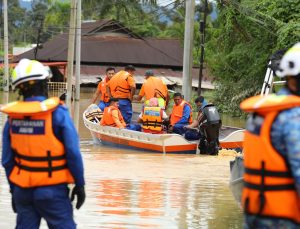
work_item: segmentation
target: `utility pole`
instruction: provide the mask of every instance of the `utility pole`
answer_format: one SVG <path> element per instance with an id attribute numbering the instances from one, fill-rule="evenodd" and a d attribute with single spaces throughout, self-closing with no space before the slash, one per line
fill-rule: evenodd
<path id="1" fill-rule="evenodd" d="M 204 48 L 205 40 L 205 31 L 207 15 L 207 4 L 208 6 L 207 0 L 204 0 L 204 16 L 202 21 L 201 18 L 201 11 L 200 14 L 200 46 L 201 50 L 200 57 L 199 77 L 198 86 L 198 92 L 197 90 L 199 97 L 201 94 L 202 80 L 203 76 L 203 72 L 204 56 L 205 46 Z"/>
<path id="2" fill-rule="evenodd" d="M 76 33 L 76 57 L 75 76 L 75 104 L 74 121 L 76 129 L 79 130 L 79 110 L 80 90 L 80 77 L 81 57 L 81 0 L 77 0 L 77 6 Z"/>
<path id="3" fill-rule="evenodd" d="M 72 88 L 73 66 L 74 62 L 74 52 L 75 36 L 76 24 L 75 26 L 76 20 L 75 22 L 76 14 L 76 0 L 71 0 L 71 7 L 70 20 L 69 31 L 68 50 L 68 55 L 67 74 L 67 84 L 66 103 L 67 107 L 71 110 L 71 106 Z"/>
<path id="4" fill-rule="evenodd" d="M 4 27 L 4 83 L 4 92 L 8 92 L 9 90 L 9 70 L 8 53 L 8 11 L 7 0 L 3 0 L 3 9 Z"/>
<path id="5" fill-rule="evenodd" d="M 44 18 L 43 16 L 39 15 L 38 14 L 37 19 L 39 22 L 40 20 L 40 25 L 38 29 L 38 33 L 36 47 L 34 51 L 34 58 L 36 61 L 37 57 L 38 50 L 40 47 L 40 39 L 43 26 Z"/>
<path id="6" fill-rule="evenodd" d="M 183 81 L 182 90 L 185 100 L 189 101 L 191 97 L 192 87 L 192 75 L 193 55 L 192 57 L 193 51 L 193 42 L 194 22 L 195 0 L 186 0 L 185 22 L 184 46 L 183 68 Z"/>

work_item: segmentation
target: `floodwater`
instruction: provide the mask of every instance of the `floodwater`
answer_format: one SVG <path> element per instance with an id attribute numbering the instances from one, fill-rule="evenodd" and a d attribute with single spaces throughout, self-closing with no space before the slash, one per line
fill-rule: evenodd
<path id="1" fill-rule="evenodd" d="M 229 162 L 234 156 L 173 155 L 154 154 L 102 146 L 93 144 L 89 131 L 85 127 L 80 116 L 79 125 L 80 145 L 85 167 L 86 189 L 87 195 L 86 202 L 80 210 L 74 210 L 75 221 L 80 229 L 93 228 L 120 229 L 199 229 L 238 229 L 242 227 L 242 213 L 231 194 L 228 186 L 229 180 Z M 15 227 L 15 215 L 11 209 L 9 189 L 2 166 L 0 172 L 0 228 L 10 229 Z M 80 115 L 89 104 L 91 94 L 82 93 L 80 104 Z M 4 117 L 0 115 L 0 125 L 2 130 Z M 48 228 L 43 221 L 41 228 Z M 4 96 L 2 102 L 8 101 Z"/>

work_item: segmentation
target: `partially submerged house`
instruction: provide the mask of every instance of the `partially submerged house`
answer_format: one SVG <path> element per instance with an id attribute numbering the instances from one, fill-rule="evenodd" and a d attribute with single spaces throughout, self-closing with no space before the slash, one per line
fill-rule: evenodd
<path id="1" fill-rule="evenodd" d="M 144 74 L 147 69 L 152 69 L 155 75 L 159 77 L 168 85 L 182 85 L 183 49 L 178 39 L 170 39 L 144 38 L 134 33 L 120 23 L 114 20 L 99 20 L 101 21 L 82 23 L 81 51 L 81 85 L 88 84 L 94 84 L 98 81 L 98 77 L 105 77 L 105 69 L 109 66 L 115 67 L 117 71 L 122 69 L 129 64 L 134 65 L 136 69 L 135 78 L 138 85 L 144 83 Z M 68 45 L 68 34 L 59 34 L 51 40 L 43 44 L 42 48 L 37 50 L 36 59 L 45 63 L 53 62 L 66 63 L 67 59 Z M 25 58 L 34 59 L 36 50 L 33 49 L 18 56 L 17 59 Z M 193 69 L 193 87 L 198 87 L 198 69 Z M 209 81 L 205 81 L 201 83 L 203 88 L 212 89 L 213 87 Z"/>

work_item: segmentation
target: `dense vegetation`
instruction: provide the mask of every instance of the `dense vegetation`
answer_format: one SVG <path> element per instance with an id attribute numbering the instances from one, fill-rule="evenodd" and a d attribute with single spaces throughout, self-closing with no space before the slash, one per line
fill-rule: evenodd
<path id="1" fill-rule="evenodd" d="M 205 51 L 206 66 L 214 77 L 217 89 L 213 98 L 223 112 L 229 112 L 233 115 L 241 115 L 238 106 L 239 102 L 246 97 L 258 93 L 261 87 L 265 72 L 268 58 L 275 50 L 289 47 L 299 40 L 300 30 L 300 0 L 217 0 L 216 3 L 209 2 L 208 9 L 208 15 L 212 10 L 214 5 L 218 12 L 217 20 L 213 21 L 208 16 Z M 166 6 L 157 5 L 157 0 L 111 0 L 107 1 L 91 0 L 82 0 L 82 14 L 83 20 L 95 20 L 105 18 L 116 19 L 136 33 L 146 37 L 170 37 L 184 39 L 184 25 L 185 9 L 183 0 L 167 1 L 162 1 Z M 68 32 L 68 25 L 70 13 L 70 0 L 33 0 L 31 9 L 27 10 L 20 7 L 18 0 L 9 0 L 9 31 L 10 45 L 20 45 L 36 43 L 40 30 L 40 42 L 44 42 L 56 35 L 63 32 Z M 196 6 L 194 37 L 194 64 L 198 65 L 200 52 L 199 45 L 199 19 L 203 17 L 204 5 L 204 0 Z"/>
<path id="2" fill-rule="evenodd" d="M 269 56 L 277 50 L 287 48 L 300 40 L 300 0 L 271 0 L 245 0 L 243 1 L 231 0 L 218 1 L 219 16 L 213 27 L 209 29 L 210 38 L 207 44 L 207 63 L 212 73 L 216 78 L 218 89 L 214 98 L 223 112 L 229 112 L 233 115 L 240 115 L 240 110 L 237 108 L 240 101 L 251 95 L 259 93 L 262 85 Z"/>

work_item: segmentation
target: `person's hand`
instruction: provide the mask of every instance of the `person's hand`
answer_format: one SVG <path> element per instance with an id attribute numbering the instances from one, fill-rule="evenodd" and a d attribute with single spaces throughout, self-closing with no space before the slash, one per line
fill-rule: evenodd
<path id="1" fill-rule="evenodd" d="M 137 101 L 137 100 L 139 96 L 138 95 L 134 95 L 133 98 L 133 100 Z"/>
<path id="2" fill-rule="evenodd" d="M 71 196 L 71 203 L 75 198 L 75 194 L 77 197 L 76 209 L 79 209 L 83 204 L 85 200 L 86 195 L 85 192 L 84 186 L 75 186 L 72 191 Z"/>

